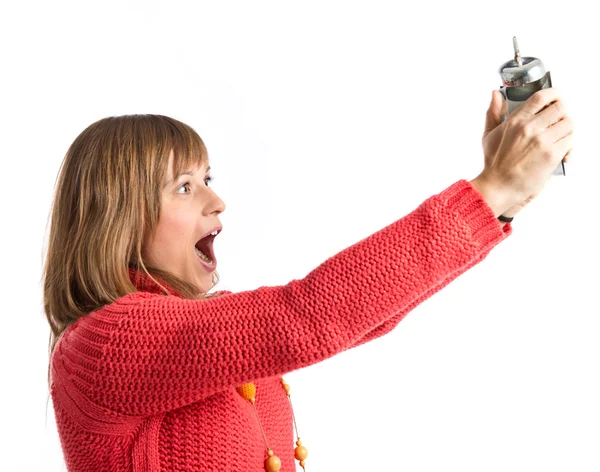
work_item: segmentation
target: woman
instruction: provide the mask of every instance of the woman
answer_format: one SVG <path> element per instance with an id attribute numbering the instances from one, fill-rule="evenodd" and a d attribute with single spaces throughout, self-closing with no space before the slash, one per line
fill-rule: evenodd
<path id="1" fill-rule="evenodd" d="M 501 96 L 496 90 L 488 111 L 483 141 L 485 169 L 472 181 L 461 180 L 428 199 L 408 215 L 329 258 L 303 278 L 284 285 L 237 293 L 223 292 L 208 294 L 218 280 L 212 242 L 222 229 L 219 218 L 226 204 L 211 190 L 208 157 L 204 143 L 192 128 L 174 119 L 157 115 L 110 116 L 91 125 L 75 139 L 64 158 L 56 190 L 44 277 L 44 307 L 52 331 L 49 380 L 57 424 L 68 471 L 132 471 L 211 470 L 228 471 L 295 471 L 294 456 L 304 469 L 308 452 L 298 437 L 294 445 L 294 419 L 287 385 L 281 376 L 377 338 L 393 329 L 408 312 L 482 259 L 513 231 L 509 220 L 540 192 L 561 159 L 567 160 L 572 146 L 572 124 L 555 88 L 538 92 L 500 125 Z"/>

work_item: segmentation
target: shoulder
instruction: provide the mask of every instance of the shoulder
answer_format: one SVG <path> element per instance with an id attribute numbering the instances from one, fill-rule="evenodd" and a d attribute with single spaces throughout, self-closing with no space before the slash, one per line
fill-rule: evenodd
<path id="1" fill-rule="evenodd" d="M 111 304 L 102 308 L 109 308 L 115 306 L 125 306 L 138 305 L 150 301 L 197 301 L 182 298 L 176 295 L 168 295 L 141 291 L 143 292 L 134 292 L 120 298 Z M 206 299 L 215 298 L 233 293 L 233 292 L 226 290 L 218 290 L 207 295 Z M 203 300 L 201 297 L 197 300 Z"/>
<path id="2" fill-rule="evenodd" d="M 106 304 L 87 314 L 81 317 L 66 328 L 65 333 L 76 330 L 83 326 L 90 327 L 100 324 L 107 328 L 111 325 L 116 325 L 121 320 L 137 310 L 136 308 L 149 304 L 156 303 L 157 301 L 169 298 L 174 299 L 179 297 L 163 295 L 144 291 L 136 292 L 125 295 L 110 303 Z"/>
<path id="3" fill-rule="evenodd" d="M 217 298 L 221 298 L 233 293 L 226 290 L 221 290 L 208 294 L 207 298 L 191 299 L 183 298 L 177 295 L 168 295 L 149 292 L 134 292 L 122 297 L 91 314 L 92 316 L 104 319 L 118 319 L 122 320 L 131 317 L 142 318 L 153 317 L 157 314 L 161 315 L 184 314 L 188 312 L 190 306 Z"/>
<path id="4" fill-rule="evenodd" d="M 146 321 L 153 320 L 170 323 L 180 315 L 184 317 L 189 315 L 189 305 L 196 303 L 226 296 L 233 293 L 224 289 L 213 293 L 204 299 L 195 300 L 182 298 L 176 295 L 168 295 L 142 291 L 128 294 L 92 312 L 73 323 L 69 328 L 76 329 L 78 325 L 85 325 L 97 329 L 96 325 L 100 325 L 104 328 L 113 329 L 130 320 Z"/>

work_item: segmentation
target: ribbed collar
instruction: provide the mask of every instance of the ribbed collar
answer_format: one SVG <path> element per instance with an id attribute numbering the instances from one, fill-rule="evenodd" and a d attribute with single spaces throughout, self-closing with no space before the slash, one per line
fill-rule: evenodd
<path id="1" fill-rule="evenodd" d="M 141 270 L 138 270 L 129 266 L 128 270 L 131 282 L 136 286 L 138 291 L 155 293 L 165 295 L 165 292 L 151 279 Z M 154 277 L 168 290 L 170 294 L 182 298 L 184 297 L 168 284 L 158 277 Z M 233 293 L 228 290 L 218 290 L 211 294 L 211 296 L 223 295 Z"/>
<path id="2" fill-rule="evenodd" d="M 161 294 L 165 294 L 164 290 L 145 274 L 143 270 L 138 270 L 132 267 L 128 268 L 130 279 L 139 292 L 148 292 Z M 168 290 L 171 295 L 181 296 L 178 292 L 161 279 L 155 276 L 156 279 Z"/>

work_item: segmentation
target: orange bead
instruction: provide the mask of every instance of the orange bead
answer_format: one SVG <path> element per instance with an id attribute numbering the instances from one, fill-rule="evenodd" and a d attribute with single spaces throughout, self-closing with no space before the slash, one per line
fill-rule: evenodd
<path id="1" fill-rule="evenodd" d="M 256 392 L 256 388 L 254 383 L 249 383 L 236 387 L 236 389 L 239 395 L 243 398 L 251 402 L 252 403 L 254 403 L 254 399 Z"/>
<path id="2" fill-rule="evenodd" d="M 291 387 L 289 385 L 285 384 L 284 386 L 283 384 L 283 387 L 287 394 L 289 395 L 289 394 Z"/>
<path id="3" fill-rule="evenodd" d="M 301 446 L 302 444 L 302 442 L 299 438 L 296 442 L 297 447 L 298 446 Z"/>
<path id="4" fill-rule="evenodd" d="M 295 448 L 295 458 L 298 460 L 302 461 L 307 458 L 308 454 L 308 453 L 307 449 L 303 446 L 299 446 Z"/>
<path id="5" fill-rule="evenodd" d="M 303 460 L 301 461 L 299 462 L 301 463 L 299 463 L 301 467 L 304 467 L 305 465 L 305 461 Z"/>
<path id="6" fill-rule="evenodd" d="M 267 453 L 269 455 L 267 456 L 272 456 L 274 455 L 273 451 L 269 449 Z"/>
<path id="7" fill-rule="evenodd" d="M 265 467 L 268 472 L 279 472 L 279 471 L 281 467 L 281 463 L 280 459 L 276 456 L 272 455 L 274 456 L 269 457 L 265 462 Z"/>

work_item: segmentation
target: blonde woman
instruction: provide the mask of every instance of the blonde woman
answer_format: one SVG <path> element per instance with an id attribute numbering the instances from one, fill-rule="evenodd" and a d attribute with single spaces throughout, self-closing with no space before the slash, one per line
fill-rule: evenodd
<path id="1" fill-rule="evenodd" d="M 411 213 L 324 261 L 304 278 L 281 285 L 237 293 L 221 291 L 208 295 L 218 280 L 212 242 L 222 229 L 220 217 L 226 206 L 210 187 L 209 155 L 201 138 L 191 127 L 171 118 L 154 114 L 110 117 L 92 124 L 77 137 L 64 157 L 56 187 L 44 274 L 44 308 L 51 328 L 49 382 L 63 452 L 68 471 L 295 471 L 295 459 L 304 469 L 309 451 L 294 433 L 294 416 L 283 374 L 317 363 L 390 332 L 409 311 L 486 257 L 490 250 L 513 232 L 509 219 L 538 194 L 561 159 L 568 159 L 572 144 L 572 123 L 555 88 L 537 92 L 502 124 L 499 117 L 503 99 L 494 91 L 483 136 L 484 169 L 473 181 L 460 180 L 427 199 Z"/>

